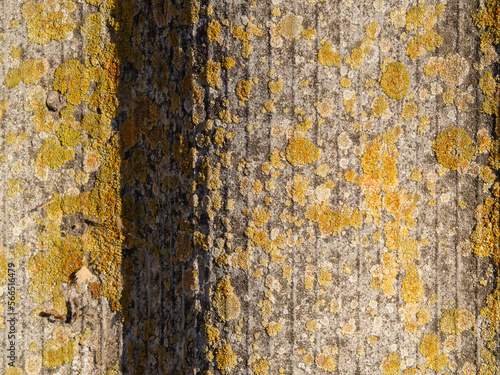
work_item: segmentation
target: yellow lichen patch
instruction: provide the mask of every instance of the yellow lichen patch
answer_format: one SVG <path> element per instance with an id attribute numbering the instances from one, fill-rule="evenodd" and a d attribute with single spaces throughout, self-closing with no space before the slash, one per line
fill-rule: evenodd
<path id="1" fill-rule="evenodd" d="M 252 84 L 252 82 L 247 80 L 240 80 L 237 85 L 236 88 L 236 93 L 238 97 L 241 101 L 246 101 L 250 99 Z"/>
<path id="2" fill-rule="evenodd" d="M 106 116 L 102 114 L 88 113 L 83 116 L 80 126 L 90 137 L 96 141 L 96 146 L 101 145 L 108 140 L 111 134 L 111 120 Z M 137 134 L 134 126 L 132 130 L 130 125 L 127 126 L 127 122 L 126 120 L 121 129 L 123 143 L 129 148 L 133 146 L 137 140 Z"/>
<path id="3" fill-rule="evenodd" d="M 427 52 L 434 51 L 437 47 L 441 46 L 443 42 L 443 38 L 432 28 L 423 35 L 417 34 L 414 39 L 411 40 L 407 47 L 406 53 L 413 59 L 422 56 Z"/>
<path id="4" fill-rule="evenodd" d="M 500 170 L 500 139 L 496 139 L 492 144 L 490 152 L 490 156 L 488 159 L 490 167 L 495 170 L 498 171 Z M 498 131 L 500 134 L 500 128 Z"/>
<path id="5" fill-rule="evenodd" d="M 98 170 L 101 164 L 100 156 L 99 152 L 98 152 L 94 150 L 90 150 L 84 154 L 83 167 L 84 172 L 86 173 L 90 173 L 94 172 Z"/>
<path id="6" fill-rule="evenodd" d="M 495 94 L 497 85 L 496 81 L 493 76 L 491 72 L 485 72 L 479 81 L 479 86 L 481 89 L 484 95 L 488 96 L 492 96 Z"/>
<path id="7" fill-rule="evenodd" d="M 438 161 L 443 167 L 455 170 L 463 171 L 467 169 L 471 160 L 475 158 L 474 154 L 475 152 L 473 147 L 471 144 L 471 139 L 464 130 L 458 128 L 450 127 L 439 134 L 434 142 L 433 149 L 436 155 Z"/>
<path id="8" fill-rule="evenodd" d="M 449 310 L 447 310 L 443 312 L 440 322 L 440 327 L 442 332 L 449 335 L 450 334 L 455 334 L 459 333 L 459 331 L 456 324 L 456 319 L 458 314 L 457 310 L 453 309 Z"/>
<path id="9" fill-rule="evenodd" d="M 366 36 L 371 39 L 374 40 L 376 37 L 381 28 L 380 24 L 376 23 L 378 22 L 373 22 L 366 26 Z"/>
<path id="10" fill-rule="evenodd" d="M 42 77 L 46 74 L 49 68 L 49 64 L 47 59 L 43 58 L 40 58 L 35 60 L 29 60 L 25 62 L 21 62 L 18 69 L 10 70 L 6 77 L 5 82 L 7 87 L 11 88 L 17 85 L 22 81 L 27 84 L 31 84 L 35 83 Z"/>
<path id="11" fill-rule="evenodd" d="M 499 248 L 500 238 L 500 229 L 499 231 L 500 218 L 499 214 L 500 208 L 500 204 L 499 200 L 492 197 L 488 197 L 483 204 L 478 206 L 476 210 L 476 217 L 477 223 L 471 236 L 471 243 L 473 252 L 476 256 L 483 257 L 493 255 L 495 263 L 500 264 L 500 252 Z"/>
<path id="12" fill-rule="evenodd" d="M 17 179 L 14 179 L 7 182 L 7 190 L 6 195 L 9 197 L 13 197 L 21 193 L 22 193 L 23 190 L 21 186 L 21 181 Z"/>
<path id="13" fill-rule="evenodd" d="M 443 333 L 450 335 L 454 335 L 459 334 L 463 331 L 471 328 L 473 324 L 474 320 L 473 316 L 468 310 L 464 309 L 457 310 L 455 309 L 450 309 L 443 312 L 440 322 L 440 327 Z"/>
<path id="14" fill-rule="evenodd" d="M 314 29 L 310 27 L 306 29 L 304 29 L 301 33 L 302 37 L 305 39 L 310 40 L 314 38 L 317 34 L 317 31 Z"/>
<path id="15" fill-rule="evenodd" d="M 389 104 L 385 98 L 386 97 L 380 96 L 373 100 L 371 107 L 373 114 L 376 118 L 378 118 L 382 117 L 382 119 L 386 119 L 390 118 L 392 114 L 389 108 Z"/>
<path id="16" fill-rule="evenodd" d="M 340 79 L 340 83 L 342 87 L 346 88 L 351 87 L 352 83 L 351 80 L 345 77 L 343 77 Z"/>
<path id="17" fill-rule="evenodd" d="M 117 82 L 116 78 L 119 74 L 119 68 L 117 63 L 113 62 L 112 65 L 116 65 L 109 70 L 101 69 L 103 68 L 98 69 L 97 75 L 93 79 L 97 83 L 93 92 L 85 97 L 85 102 L 90 110 L 96 112 L 100 112 L 111 118 L 115 117 L 119 106 L 118 99 L 116 95 L 117 91 Z M 80 94 L 86 92 L 86 88 L 79 84 L 74 90 L 80 93 L 77 93 L 74 98 L 75 101 L 79 99 Z M 150 109 L 152 106 L 147 100 L 141 108 L 146 108 Z M 68 102 L 70 102 L 69 97 L 68 98 Z"/>
<path id="18" fill-rule="evenodd" d="M 448 361 L 448 359 L 445 353 L 441 353 L 439 349 L 439 342 L 438 338 L 436 334 L 424 334 L 421 342 L 419 348 L 422 355 L 427 358 L 425 365 L 430 369 L 437 372 L 441 371 L 446 365 Z"/>
<path id="19" fill-rule="evenodd" d="M 208 344 L 211 346 L 215 346 L 219 343 L 220 337 L 220 331 L 215 327 L 211 325 L 207 324 L 206 323 L 204 327 L 204 331 Z"/>
<path id="20" fill-rule="evenodd" d="M 318 326 L 316 321 L 315 320 L 311 320 L 307 322 L 306 323 L 306 330 L 308 330 L 310 332 L 315 332 L 317 330 L 317 326 Z"/>
<path id="21" fill-rule="evenodd" d="M 482 166 L 481 169 L 479 176 L 485 184 L 492 184 L 496 179 L 496 175 L 489 166 Z"/>
<path id="22" fill-rule="evenodd" d="M 23 257 L 28 255 L 29 253 L 29 249 L 28 245 L 17 242 L 14 249 L 14 256 L 17 258 Z"/>
<path id="23" fill-rule="evenodd" d="M 287 186 L 287 190 L 288 196 L 292 198 L 293 202 L 297 203 L 298 205 L 303 206 L 306 204 L 306 194 L 309 184 L 310 180 L 305 178 L 299 174 L 295 176 L 292 186 Z"/>
<path id="24" fill-rule="evenodd" d="M 54 80 L 53 85 L 54 89 L 64 94 L 67 94 L 67 102 L 73 105 L 79 105 L 82 101 L 88 89 L 90 82 L 85 69 L 78 60 L 68 60 L 59 66 L 54 75 Z"/>
<path id="25" fill-rule="evenodd" d="M 74 236 L 60 237 L 58 230 L 58 226 L 53 224 L 47 224 L 46 229 L 40 235 L 42 248 L 47 248 L 51 250 L 40 252 L 28 260 L 28 266 L 31 282 L 29 286 L 30 294 L 37 304 L 52 298 L 53 292 L 52 288 L 46 286 L 56 284 L 54 288 L 54 293 L 61 283 L 67 283 L 73 273 L 80 269 L 82 265 L 83 253 L 79 240 Z"/>
<path id="26" fill-rule="evenodd" d="M 492 46 L 500 43 L 500 37 L 498 34 L 498 21 L 496 17 L 500 8 L 500 4 L 497 0 L 494 0 L 486 2 L 486 8 L 482 8 L 476 14 L 472 16 L 475 24 L 480 28 L 484 30 L 481 35 L 481 50 L 486 53 Z"/>
<path id="27" fill-rule="evenodd" d="M 26 20 L 26 24 L 28 31 L 28 37 L 30 42 L 44 45 L 51 40 L 62 41 L 67 38 L 76 26 L 70 16 L 61 9 L 57 11 L 52 11 L 47 7 L 46 3 L 39 3 L 32 1 L 28 1 L 22 5 L 21 10 L 23 18 Z M 75 10 L 70 8 L 71 12 Z"/>
<path id="28" fill-rule="evenodd" d="M 276 99 L 272 99 L 264 102 L 264 108 L 262 109 L 262 113 L 270 112 L 274 112 L 275 109 L 275 105 Z"/>
<path id="29" fill-rule="evenodd" d="M 10 255 L 7 249 L 3 247 L 0 247 L 0 284 L 4 284 L 6 279 L 8 275 L 7 272 Z"/>
<path id="30" fill-rule="evenodd" d="M 442 57 L 436 58 L 438 57 L 431 57 L 426 64 L 423 69 L 425 75 L 429 77 L 434 77 L 438 75 L 441 71 L 442 69 L 443 59 Z"/>
<path id="31" fill-rule="evenodd" d="M 210 59 L 209 59 L 206 64 L 204 68 L 202 77 L 205 83 L 209 85 L 213 88 L 218 89 L 220 86 L 221 82 L 220 73 L 221 65 L 220 63 L 216 63 Z"/>
<path id="32" fill-rule="evenodd" d="M 402 100 L 403 96 L 407 91 L 409 87 L 410 81 L 409 75 L 406 68 L 404 64 L 395 62 L 388 65 L 386 70 L 382 77 L 380 82 L 381 86 L 386 94 L 392 99 Z"/>
<path id="33" fill-rule="evenodd" d="M 412 172 L 410 177 L 412 181 L 416 181 L 418 182 L 422 180 L 422 174 L 420 170 L 418 169 L 414 169 Z"/>
<path id="34" fill-rule="evenodd" d="M 408 101 L 403 104 L 403 108 L 402 112 L 401 117 L 408 121 L 410 121 L 417 116 L 418 112 L 418 110 L 416 102 L 412 101 Z"/>
<path id="35" fill-rule="evenodd" d="M 286 17 L 279 23 L 280 35 L 288 40 L 293 40 L 299 37 L 303 29 L 302 24 L 303 17 L 291 14 Z"/>
<path id="36" fill-rule="evenodd" d="M 82 34 L 86 37 L 86 42 L 83 49 L 88 56 L 91 60 L 94 65 L 98 65 L 98 60 L 102 51 L 102 40 L 101 38 L 103 22 L 101 13 L 97 13 L 95 14 L 91 14 L 86 17 L 83 25 L 81 29 Z"/>
<path id="37" fill-rule="evenodd" d="M 46 96 L 45 92 L 43 88 L 39 86 L 35 86 L 34 88 L 27 90 L 27 100 L 28 102 L 25 108 L 30 111 L 34 112 L 34 116 L 31 117 L 31 119 L 35 124 L 35 131 L 52 131 L 56 130 L 59 124 L 53 120 L 53 118 L 46 105 Z"/>
<path id="38" fill-rule="evenodd" d="M 438 338 L 436 334 L 424 334 L 424 335 L 421 342 L 419 347 L 420 351 L 420 352 L 423 356 L 428 357 L 434 355 L 439 352 L 439 342 Z"/>
<path id="39" fill-rule="evenodd" d="M 401 227 L 399 221 L 389 221 L 384 225 L 385 243 L 386 247 L 391 251 L 393 251 L 400 248 L 402 242 L 407 235 L 408 237 L 408 231 L 404 228 Z"/>
<path id="40" fill-rule="evenodd" d="M 216 20 L 212 20 L 208 23 L 207 28 L 207 35 L 210 42 L 216 42 L 218 39 L 221 31 L 221 27 L 220 23 Z"/>
<path id="41" fill-rule="evenodd" d="M 402 283 L 401 290 L 401 294 L 404 301 L 408 303 L 417 303 L 423 300 L 424 294 L 423 282 L 416 264 L 412 262 L 408 264 L 406 269 L 405 276 Z"/>
<path id="42" fill-rule="evenodd" d="M 361 42 L 360 46 L 354 48 L 349 56 L 346 57 L 345 62 L 348 64 L 350 64 L 352 69 L 359 69 L 364 63 L 365 58 L 370 52 L 374 42 L 371 38 L 366 37 Z"/>
<path id="43" fill-rule="evenodd" d="M 352 69 L 358 69 L 364 64 L 364 60 L 366 56 L 370 53 L 374 42 L 375 37 L 380 29 L 380 24 L 373 22 L 367 26 L 366 31 L 367 37 L 362 40 L 360 45 L 354 48 L 349 56 L 346 57 L 345 62 L 348 64 L 350 64 Z"/>
<path id="44" fill-rule="evenodd" d="M 488 131 L 484 128 L 478 130 L 476 137 L 477 147 L 477 153 L 479 154 L 483 154 L 489 152 L 490 152 L 491 148 L 492 141 L 490 135 L 489 137 Z"/>
<path id="45" fill-rule="evenodd" d="M 228 276 L 223 276 L 217 284 L 216 290 L 214 296 L 214 305 L 217 309 L 217 310 L 223 321 L 235 319 L 239 316 L 240 310 L 240 302 L 238 298 L 234 292 L 233 293 L 234 289 L 231 284 Z"/>
<path id="46" fill-rule="evenodd" d="M 322 150 L 318 148 L 308 139 L 304 137 L 295 136 L 290 139 L 288 144 L 286 148 L 286 158 L 289 163 L 293 166 L 301 166 L 305 164 L 309 164 L 315 162 L 321 158 Z"/>
<path id="47" fill-rule="evenodd" d="M 230 32 L 233 37 L 238 40 L 239 40 L 244 43 L 248 43 L 251 39 L 252 38 L 252 34 L 244 30 L 243 26 L 235 26 L 230 28 Z"/>
<path id="48" fill-rule="evenodd" d="M 268 83 L 268 87 L 269 91 L 270 92 L 274 94 L 278 94 L 282 92 L 283 90 L 283 83 L 284 83 L 282 78 L 281 78 L 276 81 L 271 81 Z"/>
<path id="49" fill-rule="evenodd" d="M 48 166 L 51 168 L 56 168 L 60 166 L 74 157 L 74 153 L 71 149 L 67 149 L 62 146 L 59 142 L 51 139 L 48 139 L 42 146 L 37 156 L 36 161 L 36 165 L 41 166 Z"/>
<path id="50" fill-rule="evenodd" d="M 429 130 L 430 126 L 430 119 L 427 117 L 429 116 L 423 116 L 420 118 L 420 122 L 418 126 L 418 130 L 419 134 L 421 134 L 425 133 Z"/>
<path id="51" fill-rule="evenodd" d="M 259 375 L 269 375 L 269 373 L 270 365 L 268 361 L 262 359 L 258 362 L 254 364 L 252 370 L 254 374 Z"/>
<path id="52" fill-rule="evenodd" d="M 270 219 L 272 214 L 271 211 L 269 211 L 260 206 L 257 207 L 253 209 L 252 216 L 253 222 L 257 227 L 261 227 L 265 225 L 269 220 Z"/>
<path id="53" fill-rule="evenodd" d="M 347 226 L 351 226 L 357 229 L 361 226 L 363 220 L 363 216 L 361 211 L 357 209 L 352 209 L 345 207 L 338 211 L 333 211 L 325 201 L 322 205 L 314 204 L 309 205 L 305 213 L 305 217 L 311 221 L 317 224 L 323 236 L 327 236 L 338 233 Z"/>
<path id="54" fill-rule="evenodd" d="M 329 99 L 325 99 L 323 100 L 317 104 L 316 109 L 318 113 L 321 117 L 326 118 L 330 117 L 333 113 L 334 109 L 334 104 L 333 100 Z"/>
<path id="55" fill-rule="evenodd" d="M 318 284 L 321 286 L 326 286 L 330 285 L 332 278 L 332 274 L 326 270 L 323 269 L 319 275 L 318 276 Z"/>
<path id="56" fill-rule="evenodd" d="M 266 332 L 267 332 L 269 336 L 275 336 L 281 331 L 283 323 L 281 322 L 283 321 L 280 321 L 276 323 L 269 323 L 269 324 L 266 328 Z"/>
<path id="57" fill-rule="evenodd" d="M 397 264 L 396 260 L 393 254 L 389 253 L 385 253 L 381 255 L 382 260 L 382 264 L 378 264 L 371 267 L 370 271 L 372 278 L 370 285 L 373 289 L 378 290 L 382 290 L 387 298 L 388 297 L 394 296 L 396 292 L 394 286 L 398 272 L 399 268 Z"/>
<path id="58" fill-rule="evenodd" d="M 347 113 L 350 113 L 352 117 L 355 117 L 357 112 L 357 98 L 356 94 L 354 90 L 345 90 L 343 94 L 343 104 Z"/>
<path id="59" fill-rule="evenodd" d="M 382 201 L 384 209 L 389 213 L 397 220 L 401 220 L 405 221 L 410 225 L 412 225 L 417 212 L 416 208 L 418 201 L 418 196 L 416 193 L 410 194 L 406 194 L 404 189 L 393 189 L 385 193 Z"/>
<path id="60" fill-rule="evenodd" d="M 5 372 L 4 375 L 23 375 L 23 368 L 19 367 L 8 367 Z M 39 371 L 41 366 L 38 366 L 39 368 L 37 372 Z"/>
<path id="61" fill-rule="evenodd" d="M 330 169 L 331 168 L 327 165 L 329 164 L 320 164 L 314 171 L 315 174 L 321 177 L 325 178 L 328 173 Z"/>
<path id="62" fill-rule="evenodd" d="M 417 240 L 410 238 L 411 239 L 404 240 L 401 245 L 399 252 L 398 250 L 398 255 L 401 262 L 402 266 L 406 269 L 409 263 L 412 261 L 420 258 L 420 253 L 418 248 L 418 244 Z"/>
<path id="63" fill-rule="evenodd" d="M 418 28 L 422 26 L 424 22 L 424 18 L 425 10 L 427 4 L 421 4 L 418 6 L 414 7 L 407 11 L 406 16 L 406 30 L 411 31 Z"/>
<path id="64" fill-rule="evenodd" d="M 382 363 L 380 367 L 380 371 L 381 370 L 383 375 L 397 375 L 399 372 L 401 368 L 401 361 L 398 354 L 396 353 L 392 353 L 388 355 L 388 356 Z"/>
<path id="65" fill-rule="evenodd" d="M 322 65 L 330 67 L 335 65 L 336 67 L 340 67 L 341 62 L 342 58 L 340 54 L 336 50 L 335 52 L 331 43 L 327 41 L 323 41 L 321 47 L 318 52 L 318 60 L 320 63 Z"/>
<path id="66" fill-rule="evenodd" d="M 442 64 L 440 71 L 440 75 L 443 80 L 450 84 L 459 85 L 462 83 L 467 76 L 469 71 L 469 65 L 466 59 L 458 54 L 448 54 Z"/>
<path id="67" fill-rule="evenodd" d="M 57 137 L 63 146 L 70 148 L 74 147 L 82 142 L 81 132 L 76 129 L 76 124 L 72 121 L 63 121 L 56 132 Z"/>
<path id="68" fill-rule="evenodd" d="M 235 60 L 233 58 L 225 57 L 222 62 L 222 67 L 227 70 L 228 70 L 234 67 L 236 64 Z"/>
<path id="69" fill-rule="evenodd" d="M 233 350 L 231 346 L 225 342 L 221 346 L 216 349 L 215 354 L 215 358 L 218 369 L 224 374 L 229 374 L 236 365 L 237 363 L 237 357 Z"/>
<path id="70" fill-rule="evenodd" d="M 9 106 L 9 102 L 6 100 L 2 100 L 4 101 L 0 101 L 0 119 L 2 118 L 3 114 L 4 111 L 8 110 Z"/>
<path id="71" fill-rule="evenodd" d="M 390 191 L 384 197 L 383 203 L 386 208 L 390 206 L 385 204 L 390 199 L 390 195 L 396 194 L 404 192 L 404 189 L 400 191 L 392 190 L 398 185 L 399 181 L 397 177 L 398 175 L 398 171 L 396 166 L 397 162 L 397 155 L 391 156 L 388 151 L 385 149 L 382 155 L 381 172 L 382 183 L 381 185 L 382 191 Z M 393 212 L 400 212 L 400 206 Z M 394 217 L 398 217 L 400 215 L 395 215 L 389 210 Z"/>
<path id="72" fill-rule="evenodd" d="M 326 371 L 331 372 L 335 371 L 335 361 L 333 357 L 333 356 L 323 353 L 322 353 L 317 356 L 316 361 L 317 366 L 322 369 Z"/>
<path id="73" fill-rule="evenodd" d="M 423 325 L 430 321 L 431 318 L 429 309 L 425 308 L 420 308 L 416 315 L 417 323 L 419 325 Z"/>

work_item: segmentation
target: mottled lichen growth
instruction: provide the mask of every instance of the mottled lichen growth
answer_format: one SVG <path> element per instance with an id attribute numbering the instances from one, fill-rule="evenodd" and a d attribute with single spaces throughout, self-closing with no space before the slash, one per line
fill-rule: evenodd
<path id="1" fill-rule="evenodd" d="M 357 1 L 251 2 L 103 0 L 27 1 L 8 22 L 0 40 L 24 31 L 23 42 L 9 40 L 2 61 L 7 90 L 0 107 L 6 135 L 1 157 L 6 175 L 5 223 L 14 223 L 14 237 L 0 258 L 4 272 L 11 253 L 27 268 L 29 292 L 19 298 L 33 310 L 36 337 L 46 337 L 47 327 L 57 327 L 52 337 L 23 357 L 27 373 L 95 371 L 108 374 L 129 373 L 271 374 L 379 372 L 383 374 L 415 375 L 430 372 L 470 374 L 496 373 L 499 293 L 493 284 L 500 259 L 498 221 L 499 141 L 476 109 L 477 95 L 487 115 L 497 115 L 498 86 L 490 64 L 496 57 L 494 47 L 482 48 L 489 57 L 474 62 L 472 29 L 462 11 L 470 11 L 456 0 L 432 2 Z M 74 296 L 91 310 L 70 323 L 52 323 L 38 313 L 53 309 L 62 314 L 79 312 Z M 494 36 L 496 1 L 489 0 L 476 21 Z M 471 232 L 474 198 L 483 203 L 476 210 L 476 228 Z M 476 300 L 480 317 L 462 307 Z M 457 20 L 467 31 L 467 38 L 453 32 Z M 70 276 L 81 269 L 89 271 L 89 280 Z M 36 55 L 41 52 L 26 40 L 43 45 L 46 61 Z M 481 279 L 470 286 L 469 273 L 476 271 Z"/>

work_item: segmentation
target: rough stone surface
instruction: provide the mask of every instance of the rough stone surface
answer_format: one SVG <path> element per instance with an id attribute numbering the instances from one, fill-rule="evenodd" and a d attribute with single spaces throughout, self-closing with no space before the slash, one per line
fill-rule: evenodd
<path id="1" fill-rule="evenodd" d="M 499 374 L 500 267 L 500 148 L 498 58 L 500 1 L 496 0 L 372 0 L 245 1 L 241 0 L 3 0 L 0 9 L 0 169 L 4 182 L 0 187 L 2 234 L 0 252 L 0 374 L 257 374 Z"/>

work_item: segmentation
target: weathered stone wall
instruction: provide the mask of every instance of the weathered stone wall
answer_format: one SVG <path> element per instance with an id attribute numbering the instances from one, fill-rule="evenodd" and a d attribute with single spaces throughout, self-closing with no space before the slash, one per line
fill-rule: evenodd
<path id="1" fill-rule="evenodd" d="M 496 0 L 479 1 L 319 0 L 284 1 L 110 0 L 2 1 L 0 88 L 0 154 L 3 245 L 0 250 L 1 338 L 0 371 L 10 374 L 296 374 L 315 373 L 407 375 L 425 374 L 498 374 L 500 303 L 499 268 L 500 154 L 497 75 L 500 3 Z"/>

